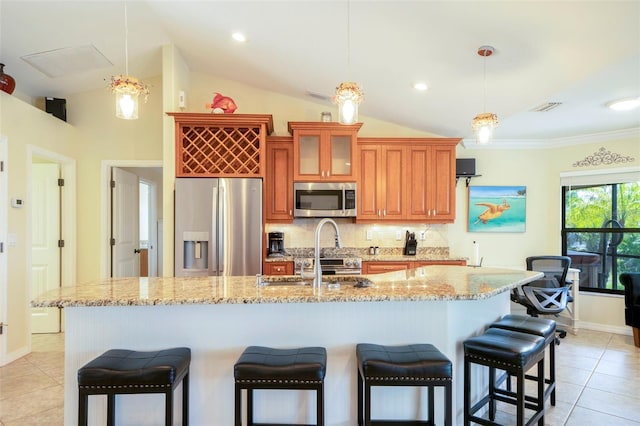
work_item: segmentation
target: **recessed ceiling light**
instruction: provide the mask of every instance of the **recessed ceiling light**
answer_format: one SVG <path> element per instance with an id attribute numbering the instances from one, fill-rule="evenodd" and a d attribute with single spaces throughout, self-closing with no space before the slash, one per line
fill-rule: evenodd
<path id="1" fill-rule="evenodd" d="M 242 43 L 246 42 L 247 40 L 246 36 L 242 33 L 238 32 L 234 32 L 232 35 L 232 38 L 236 41 Z"/>
<path id="2" fill-rule="evenodd" d="M 425 91 L 428 89 L 428 85 L 424 82 L 416 82 L 413 84 L 413 88 L 418 91 Z"/>
<path id="3" fill-rule="evenodd" d="M 606 105 L 611 109 L 617 111 L 626 111 L 640 107 L 640 98 L 625 98 L 627 99 L 622 99 L 610 102 Z"/>

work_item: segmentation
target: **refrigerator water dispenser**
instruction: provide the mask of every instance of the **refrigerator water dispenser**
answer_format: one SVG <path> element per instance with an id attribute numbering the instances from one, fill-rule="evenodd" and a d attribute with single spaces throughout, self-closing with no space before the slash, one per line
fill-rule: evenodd
<path id="1" fill-rule="evenodd" d="M 184 270 L 201 269 L 208 269 L 208 258 L 209 232 L 183 232 L 184 261 L 183 266 Z"/>

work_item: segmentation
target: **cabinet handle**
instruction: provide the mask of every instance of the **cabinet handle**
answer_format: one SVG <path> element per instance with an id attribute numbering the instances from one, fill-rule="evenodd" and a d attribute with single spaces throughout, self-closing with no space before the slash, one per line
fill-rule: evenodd
<path id="1" fill-rule="evenodd" d="M 387 214 L 386 213 L 386 209 L 383 209 L 383 216 L 387 217 L 386 216 Z"/>
<path id="2" fill-rule="evenodd" d="M 330 177 L 330 171 L 327 171 L 326 174 L 327 177 Z"/>
<path id="3" fill-rule="evenodd" d="M 325 175 L 325 173 L 323 169 L 321 172 L 321 176 L 324 177 Z"/>
<path id="4" fill-rule="evenodd" d="M 289 216 L 292 216 L 292 210 L 289 211 Z"/>

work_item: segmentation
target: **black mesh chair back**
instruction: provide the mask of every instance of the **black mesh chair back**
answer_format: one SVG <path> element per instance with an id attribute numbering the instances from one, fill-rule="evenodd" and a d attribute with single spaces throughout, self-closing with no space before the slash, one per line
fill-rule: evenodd
<path id="1" fill-rule="evenodd" d="M 567 274 L 571 264 L 571 258 L 567 256 L 554 256 L 551 255 L 547 256 L 535 256 L 527 257 L 526 260 L 527 270 L 540 272 L 544 272 L 546 281 L 555 278 L 559 286 L 566 286 L 571 283 L 567 283 Z"/>

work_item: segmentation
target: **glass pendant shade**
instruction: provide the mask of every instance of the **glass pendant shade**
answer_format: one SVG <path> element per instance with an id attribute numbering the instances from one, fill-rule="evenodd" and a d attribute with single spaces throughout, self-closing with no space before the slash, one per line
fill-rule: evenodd
<path id="1" fill-rule="evenodd" d="M 482 113 L 475 116 L 472 122 L 472 127 L 476 137 L 476 143 L 481 144 L 487 144 L 491 141 L 495 127 L 498 125 L 498 120 L 496 114 L 490 113 Z"/>
<path id="2" fill-rule="evenodd" d="M 121 92 L 116 92 L 115 98 L 116 100 L 116 117 L 124 119 L 138 119 L 138 99 L 139 95 L 137 92 L 133 92 L 129 93 L 120 91 Z"/>
<path id="3" fill-rule="evenodd" d="M 336 93 L 335 100 L 338 105 L 338 119 L 340 124 L 350 125 L 356 123 L 358 120 L 358 107 L 362 99 L 362 92 L 356 82 L 342 82 L 336 89 Z"/>

